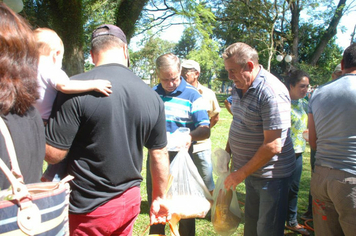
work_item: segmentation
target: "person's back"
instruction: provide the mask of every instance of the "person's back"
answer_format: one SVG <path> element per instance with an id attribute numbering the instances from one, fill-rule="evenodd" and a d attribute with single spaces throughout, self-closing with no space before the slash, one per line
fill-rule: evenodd
<path id="1" fill-rule="evenodd" d="M 52 106 L 57 95 L 58 91 L 69 94 L 81 93 L 94 90 L 101 92 L 107 96 L 111 93 L 110 89 L 111 85 L 109 81 L 100 80 L 80 81 L 70 80 L 66 73 L 61 69 L 64 52 L 64 46 L 62 40 L 55 31 L 47 28 L 37 28 L 34 32 L 35 37 L 39 54 L 39 59 L 38 72 L 37 76 L 39 97 L 36 102 L 35 106 L 41 114 L 41 116 L 45 126 L 52 111 Z M 44 173 L 41 179 L 42 182 L 51 181 L 58 181 L 66 175 L 66 161 L 62 161 L 59 165 L 48 165 L 47 169 Z"/>
<path id="2" fill-rule="evenodd" d="M 88 192 L 85 197 L 80 194 L 80 190 L 73 186 L 72 195 L 81 199 L 83 204 L 77 205 L 71 205 L 73 213 L 91 210 L 100 202 L 110 199 L 124 189 L 139 185 L 142 180 L 140 173 L 142 169 L 142 149 L 144 145 L 150 146 L 146 139 L 157 122 L 163 107 L 156 106 L 160 98 L 139 78 L 132 73 L 129 69 L 117 64 L 110 64 L 96 67 L 92 71 L 72 77 L 76 80 L 102 78 L 108 79 L 112 84 L 113 93 L 108 97 L 102 97 L 97 93 L 93 92 L 74 96 L 62 94 L 58 96 L 59 102 L 56 107 L 64 100 L 70 99 L 62 105 L 68 111 L 73 111 L 73 113 L 66 113 L 62 120 L 59 116 L 57 121 L 61 124 L 70 120 L 69 124 L 79 122 L 77 118 L 81 118 L 78 132 L 68 140 L 67 147 L 71 147 L 67 157 L 70 161 L 68 172 L 76 177 L 75 182 L 80 182 Z M 143 99 L 138 99 L 136 94 L 140 94 Z M 75 114 L 78 110 L 81 114 Z M 162 120 L 164 126 L 166 120 Z M 131 157 L 129 162 L 126 158 Z"/>
<path id="3" fill-rule="evenodd" d="M 40 97 L 36 102 L 35 106 L 40 113 L 43 120 L 46 121 L 50 115 L 52 108 L 53 103 L 56 97 L 58 91 L 55 89 L 57 82 L 55 81 L 69 81 L 68 77 L 63 70 L 57 68 L 52 65 L 48 65 L 44 63 L 43 64 L 39 64 L 38 77 Z"/>
<path id="4" fill-rule="evenodd" d="M 312 109 L 315 126 L 318 139 L 317 142 L 316 165 L 327 166 L 327 167 L 341 169 L 352 173 L 356 175 L 356 144 L 356 127 L 354 123 L 356 119 L 356 79 L 354 75 L 345 75 L 340 78 L 320 87 L 314 91 L 310 103 Z"/>
<path id="5" fill-rule="evenodd" d="M 52 164 L 61 162 L 65 157 L 68 161 L 68 172 L 75 177 L 71 184 L 71 193 L 69 211 L 69 221 L 71 235 L 109 235 L 113 234 L 131 235 L 134 222 L 140 210 L 140 184 L 142 180 L 141 174 L 143 158 L 143 146 L 147 148 L 154 161 L 151 167 L 155 173 L 155 181 L 153 197 L 157 203 L 164 196 L 168 177 L 169 165 L 168 157 L 165 147 L 167 143 L 165 124 L 164 105 L 158 95 L 153 91 L 127 67 L 128 53 L 126 37 L 119 27 L 111 25 L 102 25 L 93 32 L 91 53 L 96 67 L 90 71 L 73 77 L 77 81 L 88 80 L 94 80 L 99 77 L 111 81 L 113 92 L 109 97 L 93 91 L 85 93 L 70 95 L 59 93 L 46 129 L 47 144 L 46 153 L 46 161 Z M 151 210 L 151 222 L 161 222 L 165 217 L 154 218 L 159 213 L 156 208 Z M 137 98 L 138 93 L 143 99 Z"/>
<path id="6" fill-rule="evenodd" d="M 59 37 L 53 30 L 45 28 L 37 28 L 34 32 L 35 37 L 39 54 L 39 62 L 37 79 L 38 79 L 40 97 L 37 100 L 35 106 L 39 111 L 42 117 L 42 119 L 46 121 L 51 113 L 52 105 L 57 94 L 57 90 L 56 86 L 60 83 L 64 83 L 69 81 L 69 79 L 65 72 L 61 70 L 64 50 L 63 42 Z"/>
<path id="7" fill-rule="evenodd" d="M 315 160 L 315 164 L 310 185 L 313 204 L 313 216 L 314 228 L 316 235 L 354 235 L 356 230 L 355 218 L 356 214 L 356 197 L 355 193 L 356 189 L 355 183 L 356 177 L 356 127 L 354 123 L 356 119 L 356 43 L 352 43 L 349 47 L 345 49 L 341 63 L 342 76 L 337 79 L 317 88 L 313 93 L 309 103 L 308 117 L 309 139 L 309 143 L 312 150 L 316 151 Z"/>
<path id="8" fill-rule="evenodd" d="M 39 182 L 41 177 L 43 160 L 45 153 L 45 140 L 43 126 L 41 118 L 38 112 L 32 105 L 38 96 L 37 89 L 36 77 L 38 57 L 35 41 L 30 28 L 23 19 L 11 10 L 4 4 L 0 2 L 0 68 L 0 90 L 1 94 L 0 101 L 0 114 L 8 128 L 13 141 L 20 170 L 24 178 L 25 184 Z M 7 149 L 2 135 L 0 135 L 0 157 L 11 170 L 11 165 L 9 159 Z M 3 190 L 8 188 L 10 184 L 5 175 L 0 170 L 0 189 Z"/>

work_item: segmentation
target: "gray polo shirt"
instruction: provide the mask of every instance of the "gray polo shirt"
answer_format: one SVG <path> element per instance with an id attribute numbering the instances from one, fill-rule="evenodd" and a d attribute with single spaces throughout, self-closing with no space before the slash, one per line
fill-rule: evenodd
<path id="1" fill-rule="evenodd" d="M 281 142 L 282 146 L 282 150 L 280 154 L 273 156 L 271 160 L 265 165 L 252 174 L 252 176 L 264 178 L 282 178 L 290 176 L 295 168 L 295 155 L 292 142 L 290 135 L 291 117 L 290 119 L 291 107 L 289 92 L 283 83 L 277 78 L 261 67 L 259 73 L 246 93 L 242 97 L 242 91 L 239 89 L 233 89 L 232 98 L 232 104 L 233 120 L 231 124 L 229 135 L 229 142 L 232 154 L 234 169 L 237 170 L 246 164 L 255 154 L 259 147 L 263 144 L 264 137 L 263 130 L 274 130 L 281 129 L 282 133 Z"/>

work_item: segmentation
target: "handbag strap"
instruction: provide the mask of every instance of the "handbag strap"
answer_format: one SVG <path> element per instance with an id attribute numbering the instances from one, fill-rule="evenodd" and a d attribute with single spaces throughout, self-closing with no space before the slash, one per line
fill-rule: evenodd
<path id="1" fill-rule="evenodd" d="M 1 116 L 0 117 L 0 130 L 4 138 L 11 165 L 12 167 L 11 171 L 3 161 L 0 157 L 0 167 L 6 176 L 10 183 L 12 187 L 12 191 L 14 199 L 20 201 L 24 198 L 28 198 L 30 196 L 28 191 L 27 188 L 23 182 L 23 178 L 21 174 L 16 155 L 13 142 L 9 131 L 7 126 Z"/>
<path id="2" fill-rule="evenodd" d="M 23 177 L 21 173 L 17 159 L 16 153 L 12 139 L 9 131 L 7 126 L 1 116 L 0 117 L 0 130 L 5 140 L 6 147 L 8 152 L 11 165 L 12 169 L 11 170 L 15 176 L 23 182 Z"/>

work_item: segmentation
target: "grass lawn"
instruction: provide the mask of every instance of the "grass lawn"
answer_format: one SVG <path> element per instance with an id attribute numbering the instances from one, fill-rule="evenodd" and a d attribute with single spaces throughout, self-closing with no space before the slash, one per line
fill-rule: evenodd
<path id="1" fill-rule="evenodd" d="M 217 148 L 224 149 L 227 141 L 229 129 L 232 117 L 226 109 L 223 102 L 228 96 L 225 94 L 217 94 L 221 109 L 220 118 L 219 122 L 213 128 L 211 132 L 212 148 L 212 152 Z M 311 176 L 309 159 L 310 157 L 310 152 L 308 147 L 303 158 L 303 170 L 299 193 L 298 208 L 298 217 L 306 211 L 308 203 L 308 199 L 310 176 Z M 141 185 L 141 195 L 142 199 L 141 208 L 141 212 L 135 222 L 133 234 L 135 236 L 144 236 L 148 235 L 148 231 L 144 232 L 149 223 L 149 213 L 146 190 L 146 180 L 144 179 Z M 207 217 L 203 219 L 196 219 L 196 236 L 213 236 L 217 235 L 209 218 L 209 212 Z M 244 212 L 245 187 L 243 182 L 237 186 L 237 191 L 240 204 L 241 212 Z M 242 215 L 242 220 L 238 228 L 234 234 L 234 236 L 243 235 L 244 220 Z M 147 151 L 145 151 L 142 176 L 146 176 L 146 156 Z M 285 230 L 285 235 L 298 235 L 289 230 Z M 168 224 L 166 227 L 166 235 L 170 235 Z M 298 223 L 305 224 L 301 219 Z M 311 235 L 314 235 L 311 230 Z"/>

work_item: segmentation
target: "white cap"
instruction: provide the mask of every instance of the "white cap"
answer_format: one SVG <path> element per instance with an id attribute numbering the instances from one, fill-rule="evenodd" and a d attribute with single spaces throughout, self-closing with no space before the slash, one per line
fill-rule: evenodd
<path id="1" fill-rule="evenodd" d="M 188 69 L 194 69 L 200 73 L 200 68 L 199 63 L 193 60 L 184 60 L 182 63 L 182 67 Z"/>

